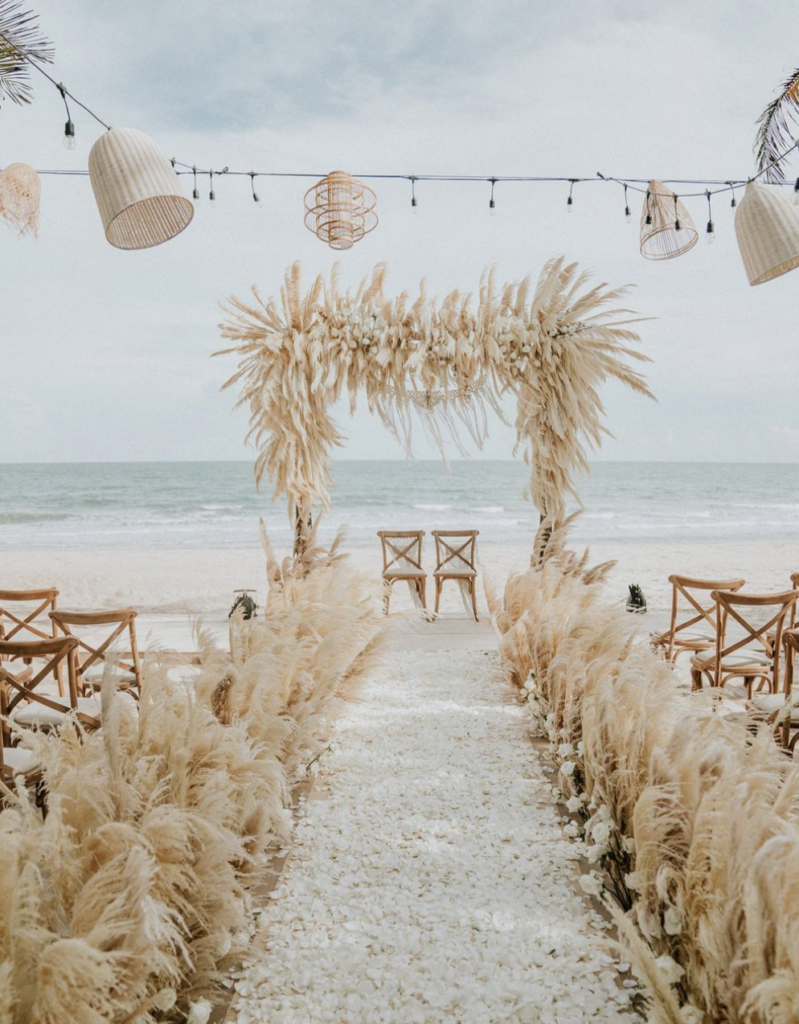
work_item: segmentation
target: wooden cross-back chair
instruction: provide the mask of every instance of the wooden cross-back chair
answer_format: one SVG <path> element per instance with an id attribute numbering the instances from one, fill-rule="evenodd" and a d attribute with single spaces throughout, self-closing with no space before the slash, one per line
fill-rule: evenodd
<path id="1" fill-rule="evenodd" d="M 74 637 L 78 641 L 77 670 L 79 687 L 86 693 L 99 689 L 107 671 L 118 687 L 138 695 L 141 685 L 141 667 L 137 643 L 135 621 L 138 614 L 133 608 L 112 611 L 94 612 L 51 611 L 50 616 L 55 628 L 66 636 Z M 100 626 L 111 627 L 103 641 L 90 643 L 84 636 L 79 636 L 74 630 Z M 116 642 L 126 632 L 131 657 L 123 656 L 116 648 Z"/>
<path id="2" fill-rule="evenodd" d="M 698 653 L 715 649 L 717 630 L 716 601 L 711 597 L 714 591 L 737 592 L 745 585 L 745 579 L 715 580 L 705 580 L 675 574 L 668 577 L 672 587 L 671 616 L 669 630 L 651 640 L 654 648 L 662 650 L 669 662 L 674 662 L 682 652 Z M 682 615 L 689 616 L 683 619 Z"/>
<path id="3" fill-rule="evenodd" d="M 12 785 L 15 777 L 22 775 L 27 785 L 37 786 L 41 777 L 39 760 L 34 752 L 24 747 L 12 744 L 12 735 L 9 725 L 8 714 L 9 692 L 0 673 L 0 780 L 8 786 Z M 3 796 L 0 792 L 0 807 L 3 803 Z"/>
<path id="4" fill-rule="evenodd" d="M 50 639 L 56 635 L 55 626 L 45 618 L 41 623 L 40 618 L 56 608 L 59 592 L 55 587 L 24 590 L 0 590 L 0 640 L 17 640 Z M 60 663 L 55 670 L 59 693 L 63 696 L 63 685 L 61 677 L 61 668 Z M 3 659 L 0 655 L 0 664 Z"/>
<path id="5" fill-rule="evenodd" d="M 417 596 L 422 608 L 426 608 L 426 574 L 422 566 L 422 551 L 424 530 L 407 530 L 403 531 L 381 530 L 377 534 L 381 541 L 383 562 L 382 576 L 385 588 L 384 597 L 384 613 L 388 614 L 393 584 L 399 581 L 407 582 L 412 591 Z"/>
<path id="6" fill-rule="evenodd" d="M 712 651 L 695 654 L 691 660 L 691 672 L 693 689 L 702 688 L 704 677 L 713 687 L 722 688 L 731 678 L 743 678 L 748 696 L 751 700 L 754 683 L 758 680 L 758 691 L 765 686 L 774 694 L 779 691 L 782 636 L 786 622 L 791 623 L 798 595 L 795 590 L 776 594 L 755 595 L 726 591 L 714 591 L 712 596 L 716 602 L 718 628 L 715 647 Z M 727 639 L 731 619 L 738 628 L 739 637 Z M 766 621 L 759 624 L 753 621 L 756 610 L 762 612 Z"/>
<path id="7" fill-rule="evenodd" d="M 39 641 L 0 641 L 0 655 L 13 660 L 31 659 L 43 663 L 42 667 L 35 669 L 32 674 L 13 672 L 9 660 L 0 666 L 0 684 L 5 689 L 6 713 L 17 725 L 48 730 L 60 727 L 70 712 L 74 712 L 81 724 L 88 729 L 97 728 L 100 723 L 100 703 L 97 697 L 85 698 L 79 696 L 77 677 L 77 638 L 69 636 Z M 58 696 L 45 693 L 40 688 L 45 679 L 54 672 L 57 665 L 66 665 L 67 673 L 68 695 Z"/>
<path id="8" fill-rule="evenodd" d="M 468 591 L 475 620 L 479 621 L 476 599 L 476 542 L 479 530 L 434 530 L 433 535 L 436 546 L 436 566 L 434 573 L 436 591 L 435 596 L 435 613 L 439 611 L 440 599 L 444 581 L 455 580 Z"/>

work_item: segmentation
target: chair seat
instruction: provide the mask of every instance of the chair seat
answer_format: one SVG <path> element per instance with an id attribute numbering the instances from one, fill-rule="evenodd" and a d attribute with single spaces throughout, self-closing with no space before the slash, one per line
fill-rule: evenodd
<path id="1" fill-rule="evenodd" d="M 467 568 L 459 569 L 448 569 L 444 568 L 435 570 L 434 576 L 439 577 L 473 577 L 477 575 L 477 570 Z"/>
<path id="2" fill-rule="evenodd" d="M 104 681 L 105 667 L 103 663 L 93 665 L 84 672 L 80 672 L 79 675 L 84 682 L 94 687 L 100 687 Z M 136 675 L 131 671 L 125 670 L 110 664 L 108 671 L 111 679 L 119 686 L 128 686 L 136 684 Z"/>
<path id="3" fill-rule="evenodd" d="M 4 771 L 8 774 L 15 775 L 19 774 L 26 775 L 36 771 L 39 767 L 40 763 L 36 754 L 32 751 L 22 747 L 4 747 L 2 753 Z"/>
<path id="4" fill-rule="evenodd" d="M 751 650 L 743 648 L 724 657 L 721 665 L 722 671 L 737 670 L 750 667 L 757 670 L 768 669 L 771 665 L 771 661 L 764 651 Z M 693 666 L 700 668 L 713 668 L 715 661 L 715 650 L 695 655 L 691 660 Z"/>
<path id="5" fill-rule="evenodd" d="M 405 569 L 403 570 L 390 570 L 382 572 L 385 579 L 398 579 L 423 578 L 427 575 L 423 569 Z"/>
<path id="6" fill-rule="evenodd" d="M 676 645 L 687 643 L 695 644 L 702 643 L 711 643 L 715 644 L 716 635 L 711 629 L 706 630 L 682 630 L 675 633 L 673 642 Z"/>
<path id="7" fill-rule="evenodd" d="M 67 713 L 71 710 L 68 698 L 52 697 L 47 698 L 63 706 L 64 710 L 59 711 L 34 702 L 25 705 L 12 714 L 13 721 L 21 726 L 30 727 L 48 728 L 59 727 L 63 722 Z M 77 701 L 77 710 L 81 713 L 90 717 L 99 718 L 101 714 L 101 702 L 99 696 L 79 697 Z"/>
<path id="8" fill-rule="evenodd" d="M 753 710 L 766 717 L 770 717 L 779 712 L 785 707 L 785 693 L 771 694 L 754 694 L 748 706 Z M 794 704 L 791 713 L 791 724 L 799 725 L 799 705 Z"/>

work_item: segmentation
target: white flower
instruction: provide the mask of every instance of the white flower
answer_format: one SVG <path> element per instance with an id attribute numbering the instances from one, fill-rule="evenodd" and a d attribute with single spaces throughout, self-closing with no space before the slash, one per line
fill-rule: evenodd
<path id="1" fill-rule="evenodd" d="M 591 832 L 595 842 L 601 845 L 606 845 L 610 837 L 611 831 L 611 827 L 609 823 L 605 821 L 600 821 L 596 824 L 592 825 Z"/>
<path id="2" fill-rule="evenodd" d="M 584 743 L 582 740 L 577 743 L 577 751 L 578 755 L 582 757 L 584 753 Z"/>
<path id="3" fill-rule="evenodd" d="M 632 837 L 625 837 L 622 841 L 622 846 L 624 851 L 631 854 L 635 852 L 635 839 Z"/>
<path id="4" fill-rule="evenodd" d="M 589 862 L 593 864 L 598 862 L 603 855 L 607 852 L 607 848 L 598 844 L 593 844 L 586 849 L 586 857 Z"/>
<path id="5" fill-rule="evenodd" d="M 207 1024 L 213 1008 L 211 1003 L 205 999 L 201 999 L 190 1005 L 188 1018 L 187 1016 L 186 1024 Z"/>
<path id="6" fill-rule="evenodd" d="M 667 935 L 679 935 L 683 929 L 683 918 L 681 912 L 675 907 L 671 906 L 666 911 L 664 915 L 664 929 Z"/>
<path id="7" fill-rule="evenodd" d="M 576 838 L 580 834 L 580 830 L 578 826 L 575 822 L 570 822 L 564 827 L 563 831 L 565 835 L 571 838 Z"/>
<path id="8" fill-rule="evenodd" d="M 624 881 L 627 888 L 632 891 L 640 891 L 643 885 L 643 877 L 641 873 L 636 871 L 634 871 L 624 876 Z"/>
<path id="9" fill-rule="evenodd" d="M 685 1004 L 681 1009 L 681 1014 L 684 1024 L 704 1024 L 704 1013 L 692 1004 Z"/>
<path id="10" fill-rule="evenodd" d="M 655 963 L 661 973 L 668 984 L 674 985 L 681 979 L 685 972 L 683 968 L 668 954 L 664 954 L 656 959 Z"/>
<path id="11" fill-rule="evenodd" d="M 174 1006 L 177 999 L 177 994 L 175 990 L 171 988 L 165 988 L 157 992 L 153 1000 L 153 1004 L 154 1008 L 164 1011 L 168 1011 Z"/>
<path id="12" fill-rule="evenodd" d="M 601 895 L 604 887 L 601 876 L 597 872 L 593 871 L 588 874 L 582 875 L 579 880 L 580 887 L 586 894 L 597 897 Z"/>
<path id="13" fill-rule="evenodd" d="M 566 802 L 565 806 L 569 812 L 574 813 L 578 811 L 582 805 L 582 801 L 580 796 L 571 796 Z"/>
<path id="14" fill-rule="evenodd" d="M 574 754 L 574 748 L 572 744 L 567 742 L 568 743 L 563 743 L 558 747 L 557 752 L 558 756 L 562 758 L 568 757 Z"/>
<path id="15" fill-rule="evenodd" d="M 574 762 L 566 761 L 561 764 L 560 769 L 560 773 L 567 777 L 569 777 L 573 775 L 576 766 Z"/>

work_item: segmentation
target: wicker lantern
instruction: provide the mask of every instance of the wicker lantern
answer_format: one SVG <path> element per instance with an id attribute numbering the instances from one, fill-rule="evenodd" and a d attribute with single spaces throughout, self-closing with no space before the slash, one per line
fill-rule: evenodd
<path id="1" fill-rule="evenodd" d="M 305 226 L 333 249 L 342 250 L 350 248 L 376 227 L 378 218 L 374 210 L 376 199 L 374 191 L 345 171 L 337 170 L 331 172 L 309 189 L 305 196 Z"/>
<path id="2" fill-rule="evenodd" d="M 135 129 L 111 129 L 97 140 L 89 155 L 90 178 L 108 242 L 115 247 L 128 250 L 149 248 L 166 241 L 178 234 L 191 222 L 194 212 L 193 203 L 182 194 L 174 169 L 149 137 Z"/>
<path id="3" fill-rule="evenodd" d="M 0 174 L 0 217 L 21 236 L 29 233 L 37 236 L 41 193 L 41 185 L 38 173 L 30 166 L 20 163 L 14 163 L 7 166 Z"/>
<path id="4" fill-rule="evenodd" d="M 752 181 L 747 185 L 744 196 L 738 205 L 735 217 L 735 227 L 738 244 L 750 285 L 757 285 L 773 279 L 799 266 L 799 209 L 791 201 L 780 186 L 768 185 L 758 181 Z"/>
<path id="5" fill-rule="evenodd" d="M 660 181 L 653 179 L 649 184 L 641 215 L 640 242 L 640 254 L 650 260 L 665 260 L 679 256 L 691 249 L 698 242 L 698 233 L 693 221 L 685 206 L 674 193 L 665 187 Z"/>

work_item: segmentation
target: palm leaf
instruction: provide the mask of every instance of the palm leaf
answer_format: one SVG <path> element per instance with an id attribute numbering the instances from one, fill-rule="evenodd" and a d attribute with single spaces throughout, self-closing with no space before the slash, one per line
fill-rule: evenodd
<path id="1" fill-rule="evenodd" d="M 776 182 L 785 181 L 785 176 L 778 160 L 795 140 L 796 124 L 799 119 L 799 68 L 789 75 L 780 88 L 779 94 L 765 109 L 758 120 L 758 128 L 755 145 L 756 160 L 759 171 L 764 173 L 767 181 Z"/>
<path id="2" fill-rule="evenodd" d="M 0 102 L 4 96 L 21 105 L 32 101 L 32 90 L 29 80 L 30 60 L 46 63 L 52 63 L 54 52 L 53 46 L 40 32 L 34 12 L 21 10 L 21 0 L 0 0 Z"/>

